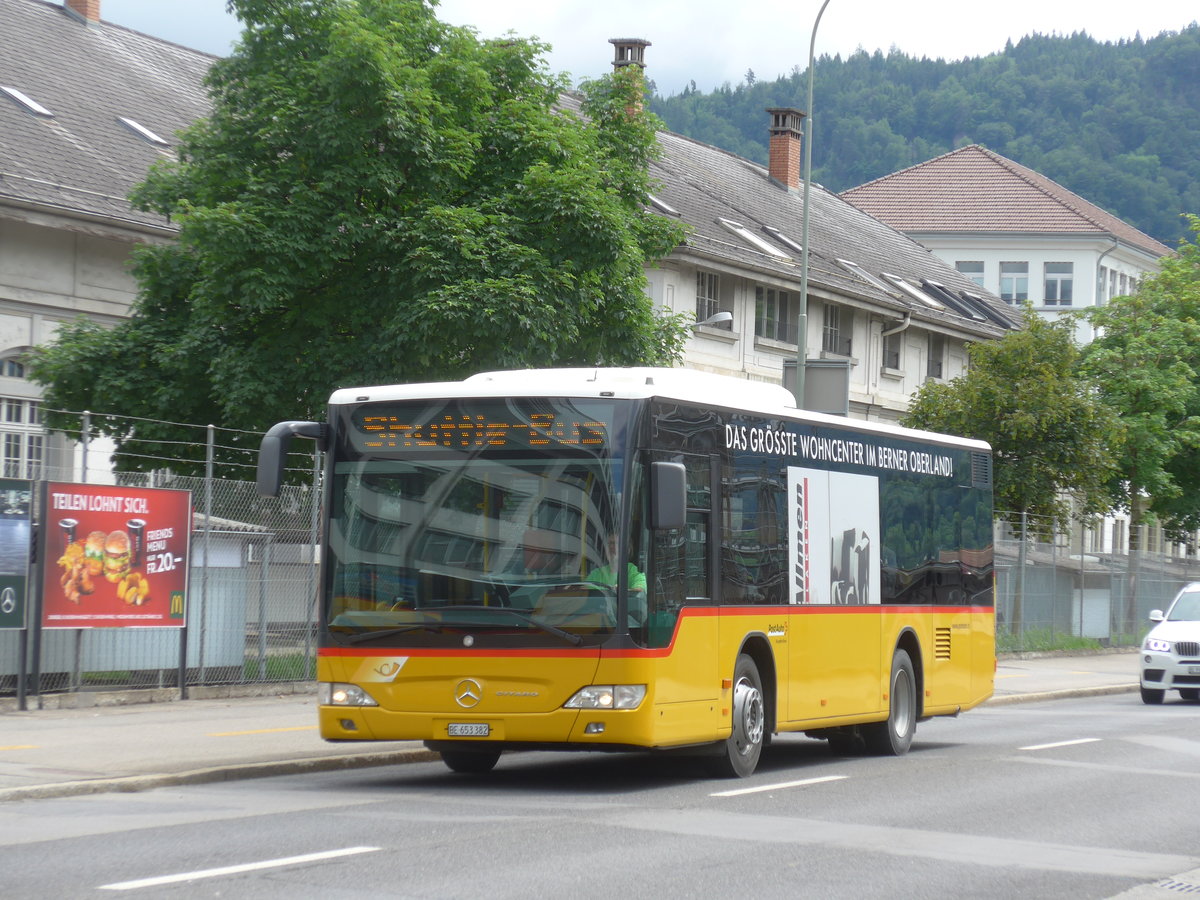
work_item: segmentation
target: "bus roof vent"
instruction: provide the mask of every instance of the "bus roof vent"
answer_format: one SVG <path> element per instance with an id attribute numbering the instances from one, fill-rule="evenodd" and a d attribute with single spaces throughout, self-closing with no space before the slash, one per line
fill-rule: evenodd
<path id="1" fill-rule="evenodd" d="M 971 479 L 973 487 L 990 487 L 992 483 L 992 461 L 989 453 L 972 451 L 971 456 Z"/>

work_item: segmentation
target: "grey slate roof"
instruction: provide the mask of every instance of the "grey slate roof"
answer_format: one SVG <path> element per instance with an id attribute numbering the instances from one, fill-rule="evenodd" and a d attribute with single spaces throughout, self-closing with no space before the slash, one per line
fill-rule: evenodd
<path id="1" fill-rule="evenodd" d="M 202 79 L 216 58 L 105 22 L 86 24 L 64 11 L 59 0 L 0 0 L 0 86 L 15 88 L 53 112 L 51 119 L 36 115 L 0 92 L 0 199 L 141 228 L 174 230 L 162 217 L 131 209 L 126 197 L 152 164 L 170 151 L 144 140 L 119 121 L 119 116 L 132 119 L 173 144 L 175 133 L 209 112 Z M 995 337 L 1017 321 L 1011 310 L 911 239 L 816 185 L 812 188 L 809 291 L 857 300 L 878 309 L 959 330 L 974 338 Z M 694 228 L 683 252 L 799 285 L 799 254 L 762 230 L 772 225 L 798 245 L 801 235 L 802 196 L 770 179 L 765 168 L 726 152 L 672 133 L 659 132 L 663 155 L 650 173 L 661 185 L 655 193 Z M 943 285 L 954 297 L 964 291 L 980 297 L 992 320 L 980 321 L 953 309 L 934 309 L 898 291 L 878 288 L 838 265 L 839 258 L 853 261 L 877 277 L 886 271 L 918 285 L 927 280 Z M 786 260 L 757 249 L 718 223 L 722 218 L 736 221 L 791 256 Z M 575 98 L 564 96 L 563 108 L 579 110 Z"/>
<path id="2" fill-rule="evenodd" d="M 206 114 L 209 107 L 202 81 L 214 57 L 104 22 L 87 24 L 65 12 L 61 3 L 44 0 L 0 0 L 0 86 L 15 88 L 53 113 L 51 118 L 35 115 L 7 94 L 0 91 L 0 199 L 134 227 L 170 227 L 163 217 L 131 209 L 127 199 L 132 187 L 143 178 L 150 164 L 171 152 L 144 139 L 119 121 L 119 116 L 133 120 L 174 145 L 176 132 Z"/>
<path id="3" fill-rule="evenodd" d="M 914 319 L 967 330 L 981 337 L 996 337 L 1020 322 L 1013 310 L 910 238 L 817 185 L 811 185 L 809 292 L 853 297 L 898 315 L 911 312 Z M 765 167 L 716 148 L 673 133 L 659 132 L 664 157 L 653 166 L 652 174 L 661 184 L 654 195 L 671 206 L 694 228 L 687 247 L 694 253 L 800 283 L 800 256 L 764 230 L 764 225 L 777 229 L 799 246 L 802 232 L 803 197 L 799 191 L 791 191 L 769 177 Z M 935 310 L 899 291 L 883 290 L 863 280 L 837 262 L 848 259 L 879 279 L 885 273 L 898 276 L 918 287 L 931 281 L 957 296 L 964 292 L 978 298 L 994 319 L 983 323 L 952 309 Z M 764 240 L 791 253 L 793 258 L 785 260 L 755 249 L 718 222 L 721 218 L 737 221 Z"/>

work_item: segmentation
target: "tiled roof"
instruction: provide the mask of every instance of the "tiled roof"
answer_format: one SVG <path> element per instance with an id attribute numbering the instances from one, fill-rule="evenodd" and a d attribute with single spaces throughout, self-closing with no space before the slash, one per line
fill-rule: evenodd
<path id="1" fill-rule="evenodd" d="M 36 115 L 5 93 L 0 93 L 0 202 L 11 201 L 134 227 L 170 227 L 163 217 L 131 209 L 127 197 L 152 163 L 170 155 L 176 132 L 206 114 L 209 107 L 202 81 L 214 57 L 107 23 L 86 23 L 64 11 L 61 3 L 44 0 L 0 0 L 0 86 L 16 89 L 54 114 L 50 117 Z M 120 121 L 121 116 L 134 121 L 169 142 L 167 148 L 148 141 Z"/>
<path id="2" fill-rule="evenodd" d="M 1084 235 L 1109 235 L 1156 257 L 1172 253 L 1170 248 L 1035 171 L 977 145 L 970 145 L 841 193 L 842 198 L 905 233 L 920 234 L 966 232 L 977 233 Z"/>

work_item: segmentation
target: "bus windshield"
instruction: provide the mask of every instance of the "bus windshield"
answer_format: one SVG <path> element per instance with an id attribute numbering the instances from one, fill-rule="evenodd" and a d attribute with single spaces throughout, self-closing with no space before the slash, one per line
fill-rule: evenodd
<path id="1" fill-rule="evenodd" d="M 326 577 L 325 626 L 332 643 L 369 646 L 482 647 L 562 646 L 599 643 L 615 629 L 617 601 L 608 546 L 618 527 L 623 454 L 616 436 L 625 432 L 612 402 L 513 398 L 505 400 L 450 400 L 362 405 L 341 411 L 332 474 Z"/>

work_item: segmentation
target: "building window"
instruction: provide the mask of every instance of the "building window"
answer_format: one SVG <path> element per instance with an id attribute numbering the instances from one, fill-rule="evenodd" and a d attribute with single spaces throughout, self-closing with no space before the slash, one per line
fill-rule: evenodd
<path id="1" fill-rule="evenodd" d="M 797 344 L 797 300 L 788 292 L 769 287 L 756 286 L 756 303 L 755 336 L 792 344 Z"/>
<path id="2" fill-rule="evenodd" d="M 984 261 L 956 261 L 955 266 L 958 271 L 977 285 L 983 288 L 984 284 Z"/>
<path id="3" fill-rule="evenodd" d="M 883 337 L 883 364 L 885 369 L 901 370 L 902 353 L 904 332 L 897 332 Z"/>
<path id="4" fill-rule="evenodd" d="M 944 368 L 945 342 L 944 335 L 930 332 L 928 336 L 928 352 L 927 377 L 942 379 Z"/>
<path id="5" fill-rule="evenodd" d="M 696 294 L 696 320 L 702 322 L 719 312 L 719 274 L 702 271 L 697 271 Z"/>
<path id="6" fill-rule="evenodd" d="M 1028 300 L 1028 262 L 1000 262 L 1000 295 L 1002 300 L 1011 303 Z"/>
<path id="7" fill-rule="evenodd" d="M 3 437 L 3 477 L 34 479 L 41 477 L 44 449 L 44 436 L 42 424 L 42 410 L 39 402 L 12 398 L 0 398 L 0 433 Z"/>
<path id="8" fill-rule="evenodd" d="M 825 304 L 822 349 L 827 352 L 843 356 L 851 356 L 851 338 L 853 326 L 853 311 L 831 304 Z"/>
<path id="9" fill-rule="evenodd" d="M 21 379 L 25 379 L 25 366 L 23 362 L 18 359 L 12 358 L 6 358 L 1 363 L 0 374 L 6 377 Z"/>
<path id="10" fill-rule="evenodd" d="M 1073 292 L 1073 263 L 1059 262 L 1049 262 L 1044 264 L 1044 304 L 1048 306 L 1072 306 Z"/>

